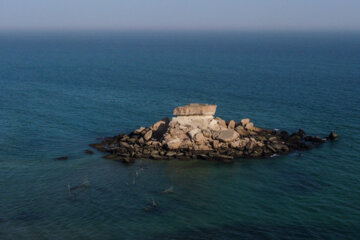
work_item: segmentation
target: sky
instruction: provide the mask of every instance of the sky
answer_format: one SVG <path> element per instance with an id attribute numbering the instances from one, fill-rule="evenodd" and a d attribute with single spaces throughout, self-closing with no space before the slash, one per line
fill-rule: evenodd
<path id="1" fill-rule="evenodd" d="M 360 0 L 0 0 L 0 30 L 360 30 Z"/>

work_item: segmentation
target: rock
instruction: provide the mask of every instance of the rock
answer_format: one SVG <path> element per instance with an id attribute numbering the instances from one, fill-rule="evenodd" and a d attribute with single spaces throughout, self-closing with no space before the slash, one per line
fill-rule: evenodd
<path id="1" fill-rule="evenodd" d="M 152 137 L 158 141 L 161 140 L 161 139 L 168 129 L 169 123 L 169 118 L 165 118 L 161 120 L 154 124 L 151 128 L 153 132 L 152 133 Z"/>
<path id="2" fill-rule="evenodd" d="M 194 138 L 195 142 L 199 144 L 199 143 L 203 143 L 205 139 L 204 135 L 200 132 L 196 134 Z"/>
<path id="3" fill-rule="evenodd" d="M 167 142 L 166 143 L 167 148 L 171 150 L 178 149 L 182 143 L 180 140 L 181 139 L 176 138 Z"/>
<path id="4" fill-rule="evenodd" d="M 101 152 L 105 152 L 106 151 L 105 147 L 106 143 L 101 143 L 99 144 L 90 144 L 89 146 L 94 148 Z"/>
<path id="5" fill-rule="evenodd" d="M 285 140 L 287 139 L 289 135 L 287 131 L 281 131 L 280 134 L 281 138 Z"/>
<path id="6" fill-rule="evenodd" d="M 231 156 L 223 154 L 217 154 L 213 156 L 214 158 L 214 159 L 227 162 L 230 161 L 231 161 L 235 158 L 232 156 Z"/>
<path id="7" fill-rule="evenodd" d="M 91 150 L 87 150 L 89 149 L 85 150 L 85 153 L 88 154 L 93 154 L 95 153 Z"/>
<path id="8" fill-rule="evenodd" d="M 333 132 L 331 132 L 327 138 L 328 139 L 331 141 L 332 141 L 338 138 L 338 134 L 337 134 Z"/>
<path id="9" fill-rule="evenodd" d="M 176 155 L 176 152 L 172 151 L 168 151 L 166 154 L 167 157 L 172 157 Z"/>
<path id="10" fill-rule="evenodd" d="M 149 131 L 145 133 L 144 138 L 145 141 L 147 141 L 151 139 L 152 135 L 152 130 L 149 130 Z"/>
<path id="11" fill-rule="evenodd" d="M 211 120 L 208 126 L 209 129 L 213 131 L 219 131 L 220 129 L 220 128 L 219 124 L 217 120 L 213 119 L 214 120 Z"/>
<path id="12" fill-rule="evenodd" d="M 216 138 L 219 140 L 223 141 L 224 142 L 229 142 L 234 141 L 237 137 L 238 139 L 239 135 L 236 131 L 232 129 L 227 129 L 229 130 L 221 130 Z"/>
<path id="13" fill-rule="evenodd" d="M 188 134 L 190 138 L 190 139 L 194 141 L 195 139 L 194 140 L 196 133 L 197 135 L 200 131 L 201 133 L 201 130 L 197 128 L 193 129 L 192 130 L 188 132 Z"/>
<path id="14" fill-rule="evenodd" d="M 118 157 L 118 155 L 116 154 L 111 154 L 107 155 L 103 158 L 109 159 L 113 159 Z"/>
<path id="15" fill-rule="evenodd" d="M 122 159 L 124 163 L 130 164 L 135 162 L 135 159 L 134 158 L 126 157 Z"/>
<path id="16" fill-rule="evenodd" d="M 302 140 L 302 137 L 300 136 L 296 133 L 297 134 L 293 134 L 289 136 L 288 141 L 290 143 L 294 143 L 298 142 Z"/>
<path id="17" fill-rule="evenodd" d="M 205 115 L 211 115 L 211 116 L 215 114 L 217 106 L 215 105 L 201 104 L 194 103 L 184 106 L 182 106 L 175 108 L 173 114 L 178 116 L 182 116 Z"/>
<path id="18" fill-rule="evenodd" d="M 240 125 L 236 127 L 235 130 L 240 136 L 248 136 L 249 134 L 248 130 L 247 132 L 246 129 L 242 126 Z"/>
<path id="19" fill-rule="evenodd" d="M 252 130 L 254 127 L 253 123 L 250 122 L 245 125 L 245 129 L 250 130 Z"/>
<path id="20" fill-rule="evenodd" d="M 230 129 L 234 129 L 235 128 L 236 122 L 233 120 L 231 120 L 228 124 L 228 128 Z"/>
<path id="21" fill-rule="evenodd" d="M 277 152 L 288 152 L 289 150 L 289 149 L 286 145 L 278 143 L 274 143 L 276 144 L 272 144 L 272 146 L 275 150 L 276 149 Z"/>
<path id="22" fill-rule="evenodd" d="M 134 133 L 136 134 L 140 134 L 144 129 L 145 131 L 145 127 L 140 127 L 140 128 L 135 130 Z"/>
<path id="23" fill-rule="evenodd" d="M 223 119 L 219 118 L 215 118 L 216 122 L 217 121 L 220 128 L 221 129 L 225 129 L 223 130 L 227 129 L 227 127 L 226 123 Z"/>
<path id="24" fill-rule="evenodd" d="M 176 128 L 178 128 L 182 130 L 187 131 L 194 128 L 206 129 L 209 125 L 209 123 L 213 120 L 213 116 L 206 115 L 202 116 L 195 115 L 191 116 L 183 116 L 173 117 L 171 123 L 172 126 L 176 126 Z"/>
<path id="25" fill-rule="evenodd" d="M 204 129 L 203 128 L 202 133 L 205 138 L 211 138 L 212 133 L 211 135 L 211 133 L 212 132 L 206 129 Z"/>
<path id="26" fill-rule="evenodd" d="M 55 160 L 67 160 L 68 158 L 68 156 L 63 156 L 55 158 Z"/>
<path id="27" fill-rule="evenodd" d="M 235 149 L 240 147 L 240 140 L 236 140 L 238 141 L 231 142 L 230 144 L 232 148 L 236 148 Z"/>
<path id="28" fill-rule="evenodd" d="M 120 142 L 119 145 L 126 148 L 129 148 L 131 146 L 126 142 Z"/>
<path id="29" fill-rule="evenodd" d="M 219 141 L 218 140 L 214 140 L 212 143 L 214 149 L 218 149 L 219 147 Z"/>
<path id="30" fill-rule="evenodd" d="M 250 119 L 248 118 L 244 119 L 241 120 L 241 124 L 244 128 L 250 121 Z"/>
<path id="31" fill-rule="evenodd" d="M 134 137 L 130 138 L 127 140 L 127 142 L 132 144 L 136 143 L 138 139 Z"/>
<path id="32" fill-rule="evenodd" d="M 326 141 L 322 138 L 318 136 L 312 137 L 314 136 L 307 136 L 303 139 L 306 141 L 308 141 L 314 143 L 322 143 Z"/>
<path id="33" fill-rule="evenodd" d="M 155 131 L 159 130 L 160 127 L 165 125 L 169 124 L 170 121 L 169 118 L 168 119 L 167 117 L 157 122 L 151 126 L 151 128 L 154 132 Z"/>
<path id="34" fill-rule="evenodd" d="M 299 129 L 297 133 L 297 135 L 298 135 L 302 138 L 306 135 L 305 131 L 303 129 Z"/>
<path id="35" fill-rule="evenodd" d="M 102 138 L 102 142 L 97 144 L 91 144 L 90 146 L 108 154 L 105 158 L 116 160 L 121 160 L 127 163 L 131 163 L 138 158 L 168 159 L 175 158 L 181 159 L 202 158 L 210 160 L 215 159 L 231 162 L 233 158 L 242 157 L 254 157 L 270 156 L 274 153 L 286 153 L 293 150 L 308 150 L 315 144 L 324 142 L 324 138 L 308 136 L 304 138 L 305 132 L 301 129 L 297 132 L 290 135 L 283 130 L 280 134 L 276 131 L 255 127 L 250 121 L 250 119 L 242 119 L 240 124 L 233 120 L 225 121 L 220 118 L 214 118 L 213 115 L 216 110 L 216 106 L 197 104 L 191 104 L 191 105 L 180 107 L 173 112 L 179 115 L 173 118 L 171 123 L 167 117 L 147 128 L 141 127 L 129 134 L 122 134 L 112 137 Z M 337 139 L 338 135 L 332 132 L 327 138 L 329 140 Z M 60 160 L 67 159 L 66 156 L 58 158 Z M 92 154 L 92 150 L 87 150 L 86 153 Z M 308 144 L 304 140 L 312 142 Z"/>
<path id="36" fill-rule="evenodd" d="M 212 150 L 212 148 L 204 144 L 199 144 L 201 145 L 196 145 L 194 146 L 194 150 L 199 151 L 208 151 Z"/>

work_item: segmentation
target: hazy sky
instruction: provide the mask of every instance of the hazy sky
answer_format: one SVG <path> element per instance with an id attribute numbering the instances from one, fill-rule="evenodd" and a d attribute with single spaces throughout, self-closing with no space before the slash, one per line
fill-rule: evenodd
<path id="1" fill-rule="evenodd" d="M 360 0 L 0 0 L 0 30 L 8 29 L 73 30 L 81 29 L 106 30 L 189 30 L 219 30 L 223 29 L 228 30 L 316 30 L 320 29 L 329 30 L 360 30 Z"/>

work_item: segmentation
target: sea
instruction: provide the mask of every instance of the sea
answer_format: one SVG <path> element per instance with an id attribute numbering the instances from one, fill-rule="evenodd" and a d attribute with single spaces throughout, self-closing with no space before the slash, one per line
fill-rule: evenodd
<path id="1" fill-rule="evenodd" d="M 59 32 L 51 31 L 1 31 L 0 36 L 0 240 L 72 240 L 175 240 L 292 239 L 360 239 L 360 32 L 297 32 L 155 31 L 112 32 L 98 31 Z M 89 144 L 99 142 L 102 138 L 128 132 L 143 126 L 148 126 L 165 117 L 172 117 L 173 108 L 191 103 L 205 103 L 218 105 L 216 115 L 227 120 L 249 118 L 256 126 L 293 132 L 301 128 L 308 134 L 324 137 L 333 131 L 339 134 L 339 138 L 308 151 L 260 159 L 237 159 L 232 163 L 209 162 L 202 160 L 172 161 L 143 159 L 129 165 L 103 158 L 103 153 L 86 154 Z M 54 160 L 62 156 L 68 156 L 68 160 Z"/>

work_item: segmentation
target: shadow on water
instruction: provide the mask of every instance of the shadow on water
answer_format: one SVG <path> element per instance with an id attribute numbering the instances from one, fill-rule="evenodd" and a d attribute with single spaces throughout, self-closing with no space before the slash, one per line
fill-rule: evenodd
<path id="1" fill-rule="evenodd" d="M 269 225 L 238 222 L 231 225 L 220 225 L 216 227 L 200 228 L 190 230 L 186 230 L 168 234 L 160 234 L 153 238 L 147 238 L 150 239 L 161 239 L 165 240 L 170 239 L 175 240 L 179 239 L 198 240 L 207 240 L 248 239 L 299 239 L 343 239 L 344 235 L 348 237 L 345 239 L 359 239 L 360 235 L 354 228 L 343 226 L 309 225 Z"/>

